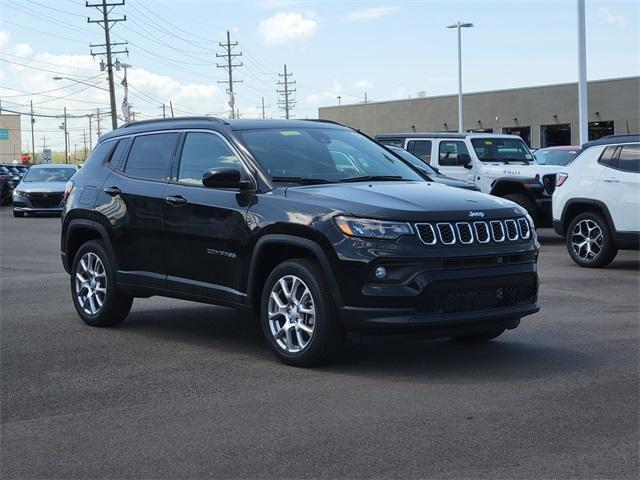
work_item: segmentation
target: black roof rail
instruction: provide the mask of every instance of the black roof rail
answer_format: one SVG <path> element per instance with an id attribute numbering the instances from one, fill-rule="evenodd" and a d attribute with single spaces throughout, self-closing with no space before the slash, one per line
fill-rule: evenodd
<path id="1" fill-rule="evenodd" d="M 302 119 L 305 121 L 315 122 L 322 123 L 326 123 L 333 124 L 341 126 L 345 126 L 345 125 L 335 121 L 326 119 Z"/>
<path id="2" fill-rule="evenodd" d="M 188 116 L 184 117 L 179 117 L 161 118 L 145 120 L 128 122 L 120 126 L 119 128 L 126 128 L 134 126 L 145 125 L 149 124 L 158 123 L 181 121 L 197 121 L 204 120 L 215 121 L 221 124 L 225 124 L 227 122 L 225 120 L 218 117 L 212 116 Z"/>

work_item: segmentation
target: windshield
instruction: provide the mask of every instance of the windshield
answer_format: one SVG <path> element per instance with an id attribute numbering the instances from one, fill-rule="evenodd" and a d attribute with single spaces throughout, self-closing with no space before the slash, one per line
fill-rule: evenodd
<path id="1" fill-rule="evenodd" d="M 524 142 L 519 138 L 514 138 L 484 137 L 470 139 L 478 159 L 484 162 L 489 162 L 493 161 L 509 163 L 514 162 L 523 162 L 528 163 L 533 161 L 533 156 Z"/>
<path id="2" fill-rule="evenodd" d="M 439 174 L 431 166 L 416 156 L 404 149 L 396 147 L 390 147 L 391 150 L 398 155 L 403 159 L 410 163 L 414 166 L 423 171 L 429 175 L 437 176 Z"/>
<path id="3" fill-rule="evenodd" d="M 407 165 L 375 142 L 352 130 L 333 128 L 304 128 L 261 129 L 234 132 L 240 139 L 275 182 L 314 183 L 349 181 L 407 180 L 424 181 L 422 177 Z"/>
<path id="4" fill-rule="evenodd" d="M 59 168 L 31 168 L 25 175 L 23 182 L 67 182 L 77 171 L 73 168 L 69 168 L 61 167 Z"/>
<path id="5" fill-rule="evenodd" d="M 535 152 L 534 156 L 537 164 L 544 165 L 549 165 L 564 166 L 570 163 L 574 159 L 578 152 L 577 150 L 539 150 Z"/>

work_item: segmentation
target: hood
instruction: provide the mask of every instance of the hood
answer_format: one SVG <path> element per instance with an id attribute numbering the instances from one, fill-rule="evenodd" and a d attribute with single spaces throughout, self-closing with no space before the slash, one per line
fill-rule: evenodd
<path id="1" fill-rule="evenodd" d="M 431 175 L 431 178 L 436 182 L 445 185 L 453 187 L 468 189 L 473 190 L 479 190 L 474 183 L 466 180 L 462 180 L 449 177 L 442 175 Z"/>
<path id="2" fill-rule="evenodd" d="M 289 199 L 331 208 L 336 212 L 358 216 L 364 216 L 381 219 L 402 220 L 473 220 L 511 217 L 524 215 L 524 210 L 511 201 L 478 192 L 441 185 L 434 182 L 395 182 L 366 182 L 290 187 L 286 189 L 286 195 Z"/>
<path id="3" fill-rule="evenodd" d="M 24 182 L 24 181 L 19 184 L 18 190 L 25 192 L 64 192 L 65 188 L 66 182 Z"/>

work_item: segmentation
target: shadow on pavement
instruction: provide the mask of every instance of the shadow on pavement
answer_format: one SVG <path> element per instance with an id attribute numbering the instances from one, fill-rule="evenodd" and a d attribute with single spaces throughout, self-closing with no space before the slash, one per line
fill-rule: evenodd
<path id="1" fill-rule="evenodd" d="M 539 337 L 532 339 L 528 332 L 525 320 L 519 328 L 505 333 L 497 339 L 486 344 L 464 345 L 447 339 L 410 342 L 371 346 L 347 342 L 334 362 L 313 370 L 361 377 L 376 376 L 411 377 L 412 381 L 431 380 L 458 382 L 462 380 L 474 380 L 510 381 L 515 379 L 544 377 L 562 372 L 583 370 L 592 368 L 596 359 L 588 354 L 560 346 L 541 343 Z M 165 310 L 132 311 L 129 317 L 117 330 L 145 337 L 159 338 L 169 342 L 180 342 L 211 348 L 211 355 L 215 355 L 217 350 L 261 357 L 255 361 L 277 362 L 267 347 L 258 322 L 247 313 L 211 306 L 184 307 Z"/>

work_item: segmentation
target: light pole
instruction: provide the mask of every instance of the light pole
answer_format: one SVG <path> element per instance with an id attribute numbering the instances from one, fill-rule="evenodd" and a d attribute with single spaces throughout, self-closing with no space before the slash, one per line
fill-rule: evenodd
<path id="1" fill-rule="evenodd" d="M 461 48 L 461 28 L 470 28 L 474 26 L 473 23 L 467 23 L 458 21 L 456 24 L 450 25 L 445 28 L 457 28 L 458 46 L 458 120 L 459 126 L 458 131 L 461 133 L 464 133 L 463 114 L 462 81 L 462 71 Z"/>
<path id="2" fill-rule="evenodd" d="M 66 80 L 85 85 L 96 88 L 101 90 L 108 91 L 108 89 L 92 84 L 79 80 L 68 77 L 53 76 L 52 79 L 57 81 L 60 80 Z"/>
<path id="3" fill-rule="evenodd" d="M 588 99 L 587 80 L 586 37 L 585 14 L 585 0 L 577 0 L 578 54 L 578 76 L 579 132 L 579 139 L 580 145 L 588 141 Z"/>

